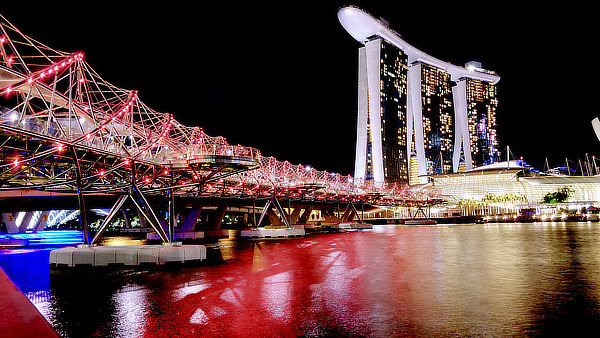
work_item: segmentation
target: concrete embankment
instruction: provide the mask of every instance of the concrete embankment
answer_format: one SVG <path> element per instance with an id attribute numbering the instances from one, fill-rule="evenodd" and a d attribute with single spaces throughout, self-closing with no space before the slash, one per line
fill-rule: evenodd
<path id="1" fill-rule="evenodd" d="M 0 267 L 0 288 L 3 292 L 0 292 L 0 319 L 0 336 L 5 337 L 59 337 L 59 336 L 31 302 L 27 298 L 14 284 Z"/>

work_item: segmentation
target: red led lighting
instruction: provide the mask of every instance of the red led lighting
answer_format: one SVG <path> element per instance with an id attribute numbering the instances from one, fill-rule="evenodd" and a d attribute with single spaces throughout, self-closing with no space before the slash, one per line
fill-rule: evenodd
<path id="1" fill-rule="evenodd" d="M 7 86 L 3 88 L 2 92 L 6 94 L 13 90 L 17 87 L 19 87 L 25 84 L 31 84 L 35 81 L 39 81 L 44 79 L 44 78 L 53 74 L 58 73 L 75 62 L 83 60 L 84 56 L 83 52 L 77 52 L 69 56 L 61 61 L 48 66 L 45 68 L 36 72 L 31 73 L 29 76 L 22 80 Z M 7 61 L 8 66 L 12 61 L 14 57 L 10 56 Z"/>

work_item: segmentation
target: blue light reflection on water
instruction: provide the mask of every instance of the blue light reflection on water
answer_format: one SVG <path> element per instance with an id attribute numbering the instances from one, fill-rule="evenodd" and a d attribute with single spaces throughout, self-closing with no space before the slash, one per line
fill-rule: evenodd
<path id="1" fill-rule="evenodd" d="M 23 247 L 6 249 L 0 249 L 0 266 L 11 279 L 20 289 L 24 294 L 37 293 L 46 293 L 49 289 L 50 285 L 49 268 L 49 254 L 51 250 L 59 247 L 75 245 L 83 243 L 82 231 L 72 230 L 61 230 L 59 231 L 46 231 L 35 233 L 5 234 L 0 235 L 0 245 L 4 244 L 6 245 L 15 244 L 18 246 L 27 245 Z"/>
<path id="2" fill-rule="evenodd" d="M 36 248 L 0 249 L 0 266 L 11 279 L 19 288 L 24 294 L 35 292 L 48 291 L 50 286 L 49 267 L 49 254 L 53 247 L 47 248 Z"/>
<path id="3" fill-rule="evenodd" d="M 61 230 L 59 231 L 48 231 L 32 233 L 4 234 L 0 235 L 0 245 L 14 243 L 29 246 L 46 246 L 77 245 L 83 243 L 82 231 L 72 230 Z"/>

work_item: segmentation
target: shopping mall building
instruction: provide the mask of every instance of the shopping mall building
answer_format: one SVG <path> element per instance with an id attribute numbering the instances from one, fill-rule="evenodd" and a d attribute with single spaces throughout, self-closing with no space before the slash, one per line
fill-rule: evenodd
<path id="1" fill-rule="evenodd" d="M 600 176 L 584 176 L 544 175 L 532 170 L 520 161 L 512 161 L 496 163 L 459 173 L 441 174 L 431 176 L 430 188 L 435 192 L 435 197 L 445 202 L 432 208 L 430 217 L 471 216 L 485 216 L 488 220 L 499 219 L 510 219 L 516 217 L 525 220 L 529 217 L 541 220 L 564 218 L 587 219 L 589 214 L 596 214 L 595 207 L 600 206 Z M 543 203 L 544 196 L 557 192 L 565 188 L 569 191 L 568 197 L 564 202 L 556 203 Z"/>

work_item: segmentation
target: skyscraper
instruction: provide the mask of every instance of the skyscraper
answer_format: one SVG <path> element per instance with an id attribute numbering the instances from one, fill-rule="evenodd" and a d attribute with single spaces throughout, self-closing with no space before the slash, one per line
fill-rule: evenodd
<path id="1" fill-rule="evenodd" d="M 474 163 L 481 165 L 491 164 L 494 158 L 498 156 L 498 146 L 496 130 L 496 110 L 498 103 L 496 95 L 496 88 L 493 84 L 468 78 L 466 86 L 466 90 L 468 106 L 467 111 L 469 122 L 469 134 L 471 138 L 472 149 L 471 150 Z"/>
<path id="2" fill-rule="evenodd" d="M 411 161 L 416 161 L 418 174 L 422 183 L 428 174 L 456 172 L 462 161 L 466 169 L 491 163 L 497 157 L 496 114 L 497 102 L 495 84 L 501 79 L 495 73 L 481 69 L 480 63 L 469 63 L 466 68 L 453 65 L 430 56 L 408 44 L 396 33 L 364 11 L 354 7 L 344 7 L 337 14 L 342 25 L 355 39 L 363 44 L 359 51 L 357 144 L 356 149 L 355 178 L 375 181 L 378 185 L 384 182 L 408 183 Z"/>
<path id="3" fill-rule="evenodd" d="M 421 64 L 421 92 L 424 141 L 424 147 L 426 162 L 426 168 L 427 174 L 447 173 L 452 172 L 452 158 L 454 127 L 454 114 L 452 102 L 452 88 L 449 73 L 435 67 L 430 66 L 426 64 Z"/>
<path id="4" fill-rule="evenodd" d="M 366 42 L 364 47 L 359 48 L 359 102 L 358 127 L 362 132 L 358 134 L 356 158 L 356 170 L 364 173 L 363 178 L 368 180 L 373 179 L 379 182 L 383 179 L 394 182 L 407 179 L 409 154 L 406 153 L 406 139 L 407 122 L 404 116 L 407 102 L 406 88 L 407 80 L 407 56 L 383 39 L 375 39 Z M 372 96 L 367 93 L 379 93 Z M 375 68 L 379 71 L 368 71 Z M 380 99 L 371 99 L 375 97 Z"/>

